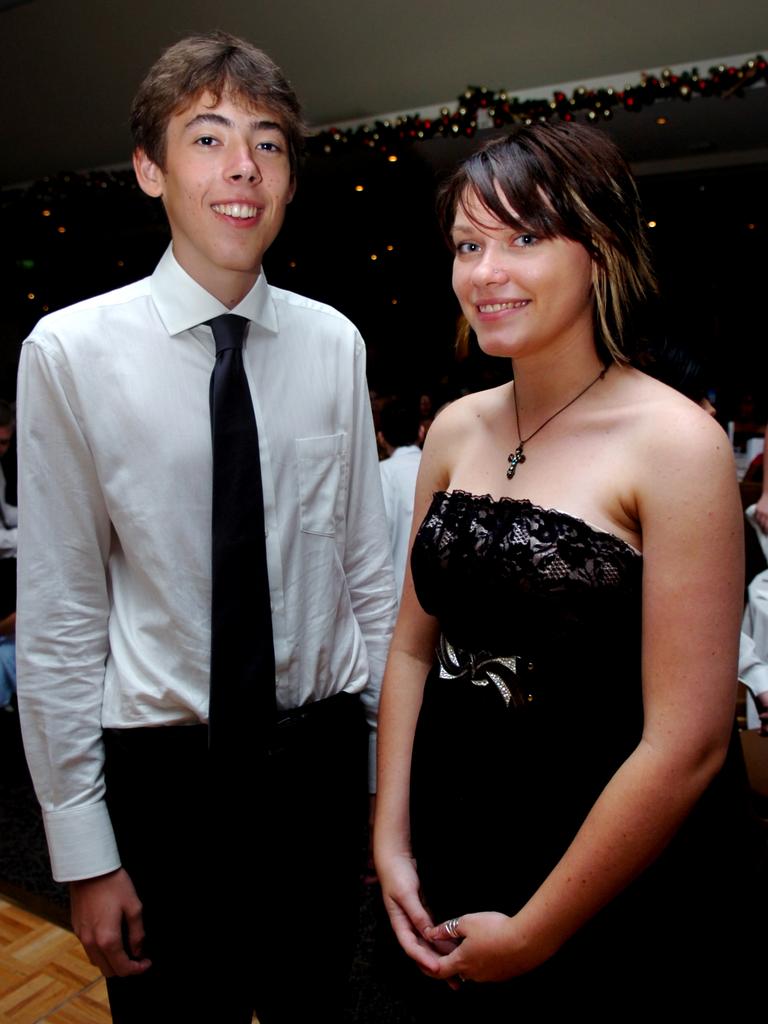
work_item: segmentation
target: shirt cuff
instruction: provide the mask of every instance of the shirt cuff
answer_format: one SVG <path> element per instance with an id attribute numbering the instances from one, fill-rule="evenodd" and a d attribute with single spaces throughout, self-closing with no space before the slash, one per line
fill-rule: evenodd
<path id="1" fill-rule="evenodd" d="M 44 821 L 54 879 L 60 883 L 96 877 L 116 870 L 121 864 L 111 823 L 105 801 L 44 813 Z"/>

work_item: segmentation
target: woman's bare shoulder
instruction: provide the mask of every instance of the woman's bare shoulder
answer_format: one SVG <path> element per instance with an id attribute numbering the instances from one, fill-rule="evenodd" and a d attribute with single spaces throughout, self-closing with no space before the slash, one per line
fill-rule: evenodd
<path id="1" fill-rule="evenodd" d="M 625 429 L 635 443 L 645 448 L 654 456 L 661 447 L 667 458 L 675 462 L 720 452 L 724 459 L 732 460 L 731 448 L 726 434 L 714 418 L 697 404 L 669 386 L 637 370 L 623 369 L 614 397 Z"/>
<path id="2" fill-rule="evenodd" d="M 674 515 L 693 526 L 697 516 L 693 509 L 706 510 L 709 516 L 723 516 L 730 521 L 738 496 L 736 475 L 732 449 L 726 434 L 716 420 L 695 403 L 668 386 L 638 371 L 623 371 L 615 394 L 616 414 L 620 421 L 619 435 L 622 443 L 622 468 L 628 507 L 634 508 L 646 541 L 649 517 Z"/>
<path id="3" fill-rule="evenodd" d="M 499 410 L 510 405 L 511 384 L 507 384 L 463 396 L 447 404 L 438 412 L 430 431 L 438 427 L 440 431 L 465 430 L 473 424 L 479 425 L 493 419 Z"/>
<path id="4" fill-rule="evenodd" d="M 493 421 L 495 412 L 503 405 L 505 388 L 509 391 L 509 384 L 501 387 L 464 396 L 453 401 L 439 411 L 427 434 L 423 449 L 422 466 L 436 488 L 445 487 L 452 477 L 454 468 L 467 443 L 477 436 L 477 432 L 486 430 Z"/>

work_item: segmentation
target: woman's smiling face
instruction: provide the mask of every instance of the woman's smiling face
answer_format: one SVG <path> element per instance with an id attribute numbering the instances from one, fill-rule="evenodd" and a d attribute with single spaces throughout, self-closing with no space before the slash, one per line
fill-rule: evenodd
<path id="1" fill-rule="evenodd" d="M 498 218 L 483 205 L 474 193 L 467 192 L 459 204 L 451 233 L 454 247 L 453 286 L 465 316 L 475 331 L 481 348 L 488 354 L 516 359 L 541 350 L 552 344 L 567 343 L 584 334 L 593 341 L 592 259 L 581 244 L 561 236 L 550 238 L 539 237 L 522 227 L 516 228 Z"/>

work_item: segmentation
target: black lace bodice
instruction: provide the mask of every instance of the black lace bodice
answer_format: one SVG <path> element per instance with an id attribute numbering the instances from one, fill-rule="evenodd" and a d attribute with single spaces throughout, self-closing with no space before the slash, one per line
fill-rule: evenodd
<path id="1" fill-rule="evenodd" d="M 457 490 L 437 493 L 413 543 L 412 564 L 416 592 L 425 610 L 439 618 L 443 631 L 459 646 L 512 654 L 534 653 L 555 657 L 589 656 L 593 664 L 621 648 L 623 660 L 639 651 L 642 556 L 623 540 L 560 510 L 539 507 L 526 500 L 474 495 Z"/>

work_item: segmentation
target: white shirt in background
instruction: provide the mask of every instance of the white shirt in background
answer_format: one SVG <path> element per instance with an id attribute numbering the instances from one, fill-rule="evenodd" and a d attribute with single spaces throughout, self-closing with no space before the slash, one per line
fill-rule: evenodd
<path id="1" fill-rule="evenodd" d="M 386 515 L 389 528 L 390 544 L 394 566 L 398 600 L 401 594 L 407 561 L 410 553 L 409 541 L 412 524 L 415 488 L 421 455 L 421 450 L 417 445 L 397 447 L 391 456 L 379 464 L 380 469 Z"/>

